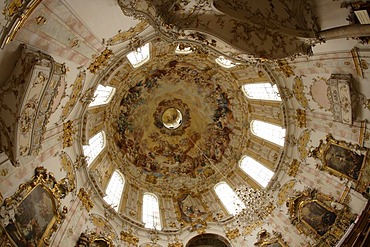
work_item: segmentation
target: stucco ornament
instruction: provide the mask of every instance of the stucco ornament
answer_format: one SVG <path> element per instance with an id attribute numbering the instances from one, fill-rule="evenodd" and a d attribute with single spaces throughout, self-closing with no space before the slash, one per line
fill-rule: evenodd
<path id="1" fill-rule="evenodd" d="M 230 51 L 224 48 L 229 45 L 233 45 L 239 51 L 234 58 L 245 58 L 249 55 L 259 58 L 277 59 L 298 54 L 311 54 L 311 43 L 315 42 L 318 31 L 315 17 L 308 2 L 303 0 L 291 1 L 266 0 L 260 1 L 226 1 L 222 0 L 212 1 L 199 0 L 170 2 L 166 1 L 157 1 L 153 2 L 141 0 L 124 1 L 120 0 L 119 4 L 124 14 L 145 20 L 166 38 L 171 40 L 184 39 L 197 41 L 194 37 L 200 35 L 204 36 L 202 40 L 215 40 L 215 42 L 208 42 L 208 46 L 215 46 L 220 50 Z M 300 13 L 299 17 L 294 13 Z"/>

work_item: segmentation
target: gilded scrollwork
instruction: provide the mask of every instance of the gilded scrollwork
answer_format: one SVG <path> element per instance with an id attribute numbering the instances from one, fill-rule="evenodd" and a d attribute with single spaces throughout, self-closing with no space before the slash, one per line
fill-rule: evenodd
<path id="1" fill-rule="evenodd" d="M 35 18 L 37 25 L 42 25 L 46 24 L 46 18 L 44 16 L 40 15 L 41 16 L 36 17 L 36 20 Z"/>
<path id="2" fill-rule="evenodd" d="M 291 163 L 288 168 L 287 173 L 290 176 L 295 177 L 297 174 L 300 166 L 300 162 L 296 159 L 293 159 Z"/>
<path id="3" fill-rule="evenodd" d="M 168 247 L 182 247 L 184 246 L 182 242 L 179 240 L 177 236 L 176 236 L 174 240 L 176 241 L 172 243 L 168 243 Z"/>
<path id="4" fill-rule="evenodd" d="M 119 44 L 123 42 L 132 38 L 143 31 L 144 30 L 149 26 L 147 22 L 143 21 L 140 21 L 135 27 L 133 27 L 126 31 L 123 31 L 123 33 L 120 29 L 117 34 L 107 40 L 106 45 L 111 46 Z"/>
<path id="5" fill-rule="evenodd" d="M 31 97 L 25 105 L 22 111 L 20 119 L 20 130 L 23 132 L 29 132 L 35 117 L 36 113 L 36 109 L 38 105 L 38 99 L 36 94 Z"/>
<path id="6" fill-rule="evenodd" d="M 60 157 L 61 165 L 62 169 L 67 173 L 67 177 L 71 184 L 72 188 L 72 190 L 74 190 L 76 186 L 76 175 L 74 166 L 72 161 L 68 155 L 68 154 L 63 151 L 60 153 Z"/>
<path id="7" fill-rule="evenodd" d="M 296 76 L 294 79 L 293 89 L 293 93 L 296 99 L 304 109 L 309 109 L 309 98 L 308 100 L 304 91 L 304 84 L 301 76 Z"/>
<path id="8" fill-rule="evenodd" d="M 257 240 L 259 240 L 253 245 L 260 247 L 276 246 L 283 247 L 288 247 L 288 245 L 286 241 L 284 241 L 284 240 L 281 233 L 273 230 L 271 235 L 266 229 L 262 229 L 262 230 L 258 232 L 257 236 Z"/>
<path id="9" fill-rule="evenodd" d="M 66 207 L 61 208 L 61 201 L 70 191 L 68 179 L 65 178 L 58 182 L 52 173 L 48 173 L 46 169 L 40 166 L 35 169 L 35 174 L 30 181 L 20 185 L 18 191 L 12 196 L 5 199 L 0 209 L 0 219 L 8 240 L 14 244 L 19 246 L 25 244 L 30 244 L 34 246 L 49 246 L 51 236 L 58 228 L 65 218 L 67 211 Z M 33 230 L 35 226 L 39 226 L 42 231 L 35 231 L 30 235 L 26 235 Z M 26 236 L 32 236 L 31 238 Z"/>
<path id="10" fill-rule="evenodd" d="M 355 215 L 349 211 L 348 206 L 334 201 L 332 197 L 326 195 L 318 192 L 316 189 L 307 188 L 301 192 L 296 192 L 294 196 L 290 197 L 287 202 L 288 213 L 291 223 L 296 227 L 299 232 L 312 237 L 316 240 L 316 246 L 330 247 L 335 245 L 343 235 L 349 226 L 350 225 L 350 221 L 354 219 Z"/>
<path id="11" fill-rule="evenodd" d="M 320 139 L 318 147 L 312 147 L 309 151 L 309 156 L 322 161 L 317 166 L 318 169 L 328 171 L 329 173 L 342 179 L 348 179 L 352 181 L 356 184 L 356 191 L 365 192 L 370 181 L 369 174 L 370 176 L 369 157 L 369 150 L 356 144 L 349 143 L 343 140 L 335 140 L 330 133 L 326 137 L 326 142 Z"/>
<path id="12" fill-rule="evenodd" d="M 73 136 L 75 133 L 74 127 L 73 125 L 73 121 L 69 120 L 67 122 L 63 123 L 63 133 L 62 137 L 63 141 L 63 148 L 70 147 L 72 146 L 73 142 Z"/>
<path id="13" fill-rule="evenodd" d="M 92 62 L 88 68 L 90 72 L 95 74 L 98 70 L 107 65 L 109 58 L 113 55 L 113 51 L 107 48 L 103 51 L 102 51 L 100 55 L 95 57 L 94 61 Z"/>
<path id="14" fill-rule="evenodd" d="M 300 1 L 300 4 L 287 4 L 279 10 L 284 9 L 292 18 L 289 23 L 293 20 L 298 21 L 299 25 L 287 30 L 280 28 L 288 23 L 278 25 L 279 28 L 274 28 L 272 24 L 277 25 L 282 18 L 258 18 L 258 22 L 252 20 L 255 15 L 247 18 L 238 15 L 241 14 L 230 14 L 233 8 L 229 8 L 227 3 L 221 3 L 218 0 L 216 5 L 208 1 L 198 0 L 191 4 L 186 1 L 178 2 L 174 4 L 141 1 L 136 0 L 126 1 L 121 0 L 118 2 L 124 14 L 146 21 L 167 39 L 175 41 L 180 38 L 190 40 L 210 47 L 215 46 L 222 51 L 224 47 L 229 47 L 232 45 L 245 53 L 241 54 L 236 49 L 232 51 L 227 50 L 223 51 L 239 61 L 242 57 L 249 61 L 252 57 L 275 59 L 290 56 L 298 53 L 307 54 L 311 54 L 311 45 L 297 37 L 303 35 L 315 39 L 317 28 L 316 22 L 313 13 L 306 8 L 307 2 Z M 292 14 L 298 11 L 306 18 L 300 18 L 299 21 Z M 274 9 L 268 9 L 268 11 L 263 10 L 264 13 L 275 13 Z M 249 6 L 244 9 L 247 16 L 250 10 Z M 270 8 L 271 5 L 266 3 L 262 8 Z M 264 42 L 272 37 L 275 42 Z M 276 1 L 273 5 L 281 5 L 280 1 Z M 219 14 L 219 8 L 226 13 Z M 204 37 L 197 41 L 199 35 Z M 263 22 L 263 28 L 261 28 L 261 19 Z M 251 2 L 244 5 L 255 4 Z M 215 37 L 219 37 L 218 41 Z M 221 45 L 218 43 L 226 43 Z"/>
<path id="15" fill-rule="evenodd" d="M 296 109 L 296 122 L 297 126 L 301 128 L 305 128 L 307 123 L 306 112 L 305 110 L 301 109 Z"/>
<path id="16" fill-rule="evenodd" d="M 311 131 L 307 129 L 300 134 L 300 135 L 297 142 L 297 147 L 300 157 L 302 160 L 306 159 L 309 154 L 309 151 L 307 146 L 310 141 L 311 135 Z"/>
<path id="17" fill-rule="evenodd" d="M 120 234 L 120 240 L 121 240 L 126 243 L 130 244 L 130 246 L 138 246 L 139 238 L 140 237 L 135 236 L 133 233 L 132 229 L 127 230 L 129 231 L 121 231 Z"/>
<path id="18" fill-rule="evenodd" d="M 250 224 L 249 224 L 243 228 L 242 235 L 245 236 L 249 235 L 257 228 L 263 225 L 265 223 L 262 221 L 256 221 L 254 222 Z"/>
<path id="19" fill-rule="evenodd" d="M 90 214 L 90 222 L 94 225 L 94 229 L 99 229 L 99 233 L 110 238 L 111 239 L 115 239 L 117 238 L 117 234 L 115 233 L 114 229 L 111 225 L 107 219 L 97 214 Z"/>
<path id="20" fill-rule="evenodd" d="M 63 120 L 67 118 L 69 114 L 70 113 L 77 102 L 85 81 L 86 76 L 86 72 L 85 70 L 81 70 L 79 73 L 72 86 L 72 91 L 69 97 L 69 100 L 63 108 L 62 111 L 61 116 L 61 120 Z"/>
<path id="21" fill-rule="evenodd" d="M 83 206 L 89 213 L 91 209 L 92 209 L 94 205 L 90 197 L 91 197 L 89 192 L 87 192 L 84 188 L 80 188 L 80 189 L 77 195 L 81 201 Z"/>
<path id="22" fill-rule="evenodd" d="M 287 60 L 277 60 L 276 62 L 278 66 L 278 70 L 282 72 L 285 76 L 286 77 L 288 78 L 292 76 L 295 76 L 294 69 L 293 71 L 294 67 L 290 66 Z"/>
<path id="23" fill-rule="evenodd" d="M 94 231 L 88 231 L 81 233 L 79 239 L 77 240 L 76 247 L 89 247 L 98 246 L 113 247 L 115 246 L 111 235 L 107 235 L 101 232 L 98 233 Z"/>
<path id="24" fill-rule="evenodd" d="M 282 205 L 286 202 L 289 197 L 293 195 L 293 191 L 296 184 L 296 180 L 290 180 L 280 187 L 278 194 L 277 205 Z"/>
<path id="25" fill-rule="evenodd" d="M 0 38 L 0 48 L 4 48 L 5 45 L 13 40 L 17 33 L 37 6 L 40 4 L 41 0 L 8 0 L 10 1 L 5 1 L 5 5 L 1 13 L 5 16 L 6 22 L 2 30 L 3 32 Z"/>
<path id="26" fill-rule="evenodd" d="M 239 228 L 235 228 L 233 229 L 227 229 L 225 233 L 226 237 L 230 240 L 232 240 L 240 236 L 240 233 Z"/>

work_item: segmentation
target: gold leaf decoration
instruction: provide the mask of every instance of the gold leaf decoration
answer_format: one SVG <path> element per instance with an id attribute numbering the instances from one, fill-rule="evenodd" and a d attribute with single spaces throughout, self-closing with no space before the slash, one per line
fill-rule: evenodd
<path id="1" fill-rule="evenodd" d="M 96 57 L 94 61 L 90 64 L 89 68 L 88 68 L 90 72 L 95 74 L 99 69 L 107 64 L 109 58 L 113 55 L 113 51 L 107 48 L 103 51 L 102 51 L 100 55 Z"/>
<path id="2" fill-rule="evenodd" d="M 90 196 L 88 192 L 83 189 L 85 188 L 80 188 L 79 193 L 78 191 L 78 196 L 82 203 L 82 204 L 88 212 L 92 209 L 94 205 L 92 201 L 91 200 Z"/>

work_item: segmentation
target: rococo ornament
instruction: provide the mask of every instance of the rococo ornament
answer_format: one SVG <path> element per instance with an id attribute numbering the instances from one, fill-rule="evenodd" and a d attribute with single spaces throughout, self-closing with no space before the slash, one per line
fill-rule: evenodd
<path id="1" fill-rule="evenodd" d="M 129 244 L 133 246 L 138 246 L 139 238 L 140 237 L 138 237 L 133 234 L 131 229 L 128 230 L 130 231 L 125 232 L 127 231 L 121 231 L 120 234 L 120 239 L 124 242 Z"/>
<path id="2" fill-rule="evenodd" d="M 228 229 L 225 233 L 226 237 L 230 240 L 232 240 L 240 236 L 240 233 L 239 228 L 235 228 L 233 229 Z"/>
<path id="3" fill-rule="evenodd" d="M 362 147 L 357 144 L 353 144 L 342 140 L 335 140 L 329 133 L 326 137 L 326 143 L 321 139 L 317 147 L 310 147 L 309 156 L 322 161 L 317 166 L 318 169 L 328 171 L 329 173 L 342 179 L 347 179 L 352 181 L 355 185 L 355 189 L 360 192 L 365 192 L 370 182 L 370 169 L 368 165 L 370 158 L 368 157 L 370 152 L 369 152 L 368 148 Z"/>
<path id="4" fill-rule="evenodd" d="M 91 247 L 100 246 L 109 247 L 113 247 L 115 246 L 113 242 L 112 237 L 111 235 L 104 235 L 106 234 L 100 232 L 98 233 L 94 231 L 88 231 L 81 233 L 81 234 L 75 246 L 76 247 Z"/>
<path id="5" fill-rule="evenodd" d="M 73 127 L 73 121 L 69 120 L 67 122 L 63 123 L 63 133 L 62 137 L 63 141 L 63 148 L 70 147 L 72 146 L 73 142 L 73 136 L 75 132 L 74 128 Z"/>
<path id="6" fill-rule="evenodd" d="M 107 48 L 103 51 L 102 51 L 100 55 L 95 58 L 93 62 L 92 62 L 88 68 L 90 72 L 95 74 L 96 72 L 104 66 L 106 66 L 110 57 L 113 55 L 113 51 Z"/>
<path id="7" fill-rule="evenodd" d="M 273 230 L 272 233 L 272 234 L 268 232 L 267 231 L 266 229 L 262 229 L 259 233 L 258 231 L 257 237 L 258 241 L 253 245 L 260 247 L 276 246 L 283 247 L 288 247 L 288 246 L 287 242 L 283 240 L 282 234 Z"/>
<path id="8" fill-rule="evenodd" d="M 286 204 L 288 209 L 288 213 L 291 223 L 296 226 L 298 231 L 312 237 L 316 241 L 315 246 L 326 247 L 330 247 L 335 246 L 340 239 L 347 230 L 355 216 L 354 214 L 350 212 L 348 206 L 334 201 L 332 197 L 323 194 L 312 188 L 307 188 L 301 192 L 296 192 L 293 196 L 289 198 Z"/>
<path id="9" fill-rule="evenodd" d="M 12 196 L 5 199 L 0 209 L 0 219 L 1 225 L 6 233 L 7 243 L 18 246 L 49 246 L 51 235 L 55 232 L 66 217 L 67 207 L 61 207 L 61 201 L 71 190 L 67 179 L 63 179 L 58 182 L 52 173 L 47 173 L 46 169 L 40 166 L 35 169 L 35 174 L 30 181 L 24 183 L 19 186 L 19 190 Z"/>
<path id="10" fill-rule="evenodd" d="M 90 197 L 90 195 L 84 188 L 80 188 L 79 193 L 78 191 L 78 196 L 82 203 L 82 204 L 88 212 L 92 209 L 94 205 Z"/>

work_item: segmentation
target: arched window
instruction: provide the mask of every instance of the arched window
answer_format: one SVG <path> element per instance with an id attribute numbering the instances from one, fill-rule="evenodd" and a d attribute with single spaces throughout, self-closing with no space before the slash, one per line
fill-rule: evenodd
<path id="1" fill-rule="evenodd" d="M 181 44 L 177 45 L 177 46 L 175 50 L 175 53 L 180 54 L 189 54 L 193 52 L 192 49 L 193 48 L 189 45 L 184 44 Z"/>
<path id="2" fill-rule="evenodd" d="M 148 43 L 143 46 L 132 52 L 130 52 L 127 56 L 128 59 L 134 68 L 136 68 L 140 66 L 146 62 L 150 59 L 150 54 L 149 43 Z"/>
<path id="3" fill-rule="evenodd" d="M 117 211 L 118 211 L 121 198 L 124 186 L 124 177 L 118 171 L 114 171 L 114 172 L 109 182 L 105 192 L 106 196 L 104 198 L 105 201 L 109 204 Z"/>
<path id="4" fill-rule="evenodd" d="M 87 162 L 89 166 L 93 161 L 99 154 L 103 149 L 105 145 L 105 135 L 103 131 L 102 131 L 98 133 L 89 140 L 89 145 L 84 145 L 83 148 L 83 152 L 86 157 L 87 157 Z"/>
<path id="5" fill-rule="evenodd" d="M 267 168 L 263 165 L 252 158 L 248 156 L 244 156 L 241 161 L 239 165 L 240 168 L 254 180 L 263 187 L 266 187 L 274 174 L 271 170 Z"/>
<path id="6" fill-rule="evenodd" d="M 219 56 L 219 57 L 214 60 L 218 63 L 216 64 L 218 64 L 223 67 L 226 68 L 231 68 L 237 65 L 230 60 L 226 59 L 222 56 Z"/>
<path id="7" fill-rule="evenodd" d="M 153 194 L 149 193 L 145 193 L 143 197 L 143 211 L 142 218 L 146 228 L 156 229 L 160 229 L 161 228 L 161 224 L 159 210 L 159 205 L 158 198 Z"/>
<path id="8" fill-rule="evenodd" d="M 281 101 L 280 94 L 279 96 L 279 91 L 276 85 L 272 85 L 269 83 L 256 83 L 254 84 L 246 84 L 242 86 L 242 89 L 245 94 L 248 98 L 253 99 L 270 100 Z"/>
<path id="9" fill-rule="evenodd" d="M 234 215 L 238 213 L 241 209 L 245 207 L 244 204 L 239 198 L 231 187 L 225 182 L 221 182 L 214 186 L 214 188 L 216 193 L 229 213 Z"/>
<path id="10" fill-rule="evenodd" d="M 279 126 L 264 122 L 257 120 L 253 120 L 251 123 L 251 130 L 253 134 L 260 137 L 264 139 L 272 142 L 278 145 L 282 146 L 284 145 L 285 129 Z"/>
<path id="11" fill-rule="evenodd" d="M 99 84 L 97 88 L 94 93 L 94 100 L 90 103 L 89 107 L 106 104 L 110 101 L 114 94 L 115 90 L 115 88 L 108 86 L 103 86 Z"/>

